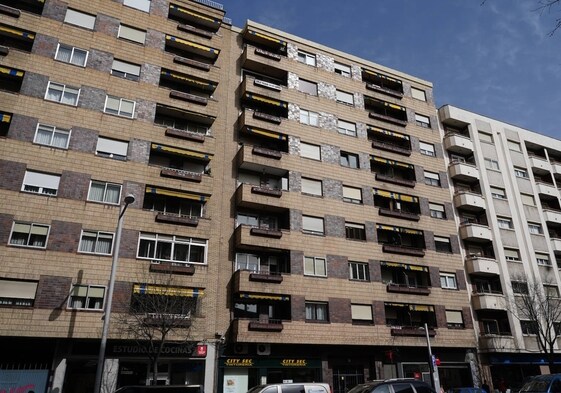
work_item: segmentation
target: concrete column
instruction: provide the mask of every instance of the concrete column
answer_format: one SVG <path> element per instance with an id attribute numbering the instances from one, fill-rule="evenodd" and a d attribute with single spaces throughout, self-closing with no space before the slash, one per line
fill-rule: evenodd
<path id="1" fill-rule="evenodd" d="M 217 358 L 218 354 L 216 350 L 216 345 L 211 344 L 207 346 L 207 354 L 205 364 L 205 372 L 204 389 L 205 393 L 214 393 L 216 377 L 218 360 Z"/>
<path id="2" fill-rule="evenodd" d="M 65 374 L 67 366 L 67 358 L 62 358 L 55 368 L 53 375 L 53 380 L 52 384 L 51 393 L 57 393 L 62 392 L 62 389 L 65 377 Z"/>

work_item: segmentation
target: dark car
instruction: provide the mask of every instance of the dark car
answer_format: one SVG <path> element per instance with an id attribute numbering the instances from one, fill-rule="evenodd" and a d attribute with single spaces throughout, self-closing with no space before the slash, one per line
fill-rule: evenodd
<path id="1" fill-rule="evenodd" d="M 353 387 L 348 393 L 435 393 L 430 385 L 420 380 L 405 378 L 398 378 L 396 379 L 392 379 L 372 381 Z"/>
<path id="2" fill-rule="evenodd" d="M 138 386 L 125 386 L 121 387 L 114 392 L 116 393 L 204 393 L 203 385 L 164 385 L 144 386 L 140 385 Z"/>
<path id="3" fill-rule="evenodd" d="M 485 391 L 484 390 L 480 388 L 470 387 L 459 387 L 457 388 L 453 388 L 448 391 L 448 393 L 485 393 Z"/>
<path id="4" fill-rule="evenodd" d="M 519 391 L 521 393 L 561 393 L 561 374 L 552 374 L 548 375 L 544 375 L 536 376 L 522 386 Z"/>

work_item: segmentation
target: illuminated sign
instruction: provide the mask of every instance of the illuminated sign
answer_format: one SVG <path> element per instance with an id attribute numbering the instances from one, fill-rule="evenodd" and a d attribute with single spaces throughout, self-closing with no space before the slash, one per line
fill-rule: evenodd
<path id="1" fill-rule="evenodd" d="M 245 359 L 237 358 L 229 358 L 225 360 L 225 366 L 230 367 L 250 367 L 254 365 L 253 360 L 254 359 L 244 358 Z"/>
<path id="2" fill-rule="evenodd" d="M 282 359 L 281 362 L 281 366 L 288 367 L 306 367 L 307 365 L 307 363 L 305 359 Z"/>

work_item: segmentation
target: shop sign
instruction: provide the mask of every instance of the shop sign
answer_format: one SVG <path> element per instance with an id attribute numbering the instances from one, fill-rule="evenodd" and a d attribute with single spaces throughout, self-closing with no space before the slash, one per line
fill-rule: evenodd
<path id="1" fill-rule="evenodd" d="M 0 393 L 25 393 L 29 391 L 44 392 L 46 389 L 48 374 L 48 370 L 0 370 Z"/>
<path id="2" fill-rule="evenodd" d="M 241 358 L 237 358 L 226 358 L 221 360 L 222 365 L 225 367 L 263 367 L 286 368 L 321 368 L 321 361 L 318 359 L 284 358 Z"/>
<path id="3" fill-rule="evenodd" d="M 250 367 L 254 365 L 253 360 L 254 359 L 246 358 L 229 358 L 225 360 L 224 365 L 227 367 Z"/>
<path id="4" fill-rule="evenodd" d="M 150 346 L 139 345 L 135 343 L 123 342 L 125 343 L 117 343 L 109 347 L 109 354 L 112 356 L 146 356 L 155 352 Z M 191 344 L 165 344 L 162 349 L 161 356 L 168 357 L 185 357 L 196 356 L 200 357 L 199 352 L 199 348 Z M 206 345 L 204 349 L 206 350 Z"/>
<path id="5" fill-rule="evenodd" d="M 282 359 L 280 365 L 284 367 L 306 367 L 307 363 L 306 359 Z"/>

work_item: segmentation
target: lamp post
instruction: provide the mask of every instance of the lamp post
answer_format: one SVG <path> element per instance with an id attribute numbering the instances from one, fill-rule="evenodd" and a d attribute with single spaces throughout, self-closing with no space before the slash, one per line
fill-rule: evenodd
<path id="1" fill-rule="evenodd" d="M 110 322 L 112 303 L 117 266 L 118 262 L 121 236 L 124 214 L 129 204 L 133 203 L 135 199 L 134 195 L 128 194 L 124 199 L 124 205 L 120 211 L 117 224 L 115 240 L 109 284 L 105 305 L 104 320 L 100 348 L 98 358 L 94 389 L 94 393 L 101 393 L 101 385 L 104 368 L 106 346 Z"/>
<path id="2" fill-rule="evenodd" d="M 439 379 L 438 368 L 436 364 L 435 359 L 432 354 L 428 327 L 426 322 L 424 325 L 426 336 L 427 343 L 429 358 L 429 368 L 431 375 L 431 379 L 436 393 L 440 393 L 440 383 Z"/>

